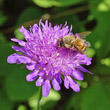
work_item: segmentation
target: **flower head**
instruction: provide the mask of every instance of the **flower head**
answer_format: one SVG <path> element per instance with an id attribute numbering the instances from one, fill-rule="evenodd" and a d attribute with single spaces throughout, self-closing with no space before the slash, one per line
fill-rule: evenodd
<path id="1" fill-rule="evenodd" d="M 29 31 L 22 26 L 19 30 L 22 34 L 23 32 L 26 41 L 24 41 L 13 38 L 11 40 L 18 43 L 21 46 L 12 46 L 12 47 L 15 51 L 20 52 L 23 54 L 15 53 L 9 56 L 7 60 L 9 64 L 10 63 L 15 63 L 19 64 L 23 63 L 25 64 L 27 69 L 31 71 L 26 77 L 27 82 L 28 81 L 32 81 L 36 80 L 36 86 L 42 86 L 42 92 L 45 97 L 47 97 L 49 94 L 51 88 L 51 84 L 53 86 L 54 90 L 58 91 L 61 89 L 60 85 L 62 82 L 61 76 L 65 77 L 64 78 L 64 84 L 65 88 L 69 89 L 69 87 L 73 89 L 75 92 L 79 92 L 80 90 L 79 85 L 73 80 L 75 79 L 79 80 L 83 80 L 83 73 L 81 72 L 87 72 L 91 73 L 89 71 L 82 67 L 82 65 L 90 65 L 91 63 L 91 58 L 87 58 L 87 55 L 79 53 L 80 52 L 75 52 L 71 49 L 63 48 L 57 48 L 58 46 L 58 39 L 59 39 L 67 35 L 73 35 L 72 31 L 71 33 L 72 28 L 69 29 L 69 28 L 66 23 L 64 26 L 60 25 L 55 25 L 57 26 L 52 27 L 52 24 L 47 21 L 44 23 L 43 24 L 41 20 L 39 23 L 39 25 L 35 24 L 32 27 L 31 26 Z"/>

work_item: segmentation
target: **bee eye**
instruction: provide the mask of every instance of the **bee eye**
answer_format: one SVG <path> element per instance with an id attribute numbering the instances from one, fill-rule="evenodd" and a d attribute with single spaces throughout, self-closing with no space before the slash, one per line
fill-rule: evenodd
<path id="1" fill-rule="evenodd" d="M 63 44 L 63 40 L 60 41 L 60 45 L 62 48 Z"/>

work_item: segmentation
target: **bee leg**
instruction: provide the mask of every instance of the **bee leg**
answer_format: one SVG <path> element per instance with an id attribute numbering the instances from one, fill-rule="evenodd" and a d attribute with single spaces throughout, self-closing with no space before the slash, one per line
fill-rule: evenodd
<path id="1" fill-rule="evenodd" d="M 74 49 L 75 47 L 73 45 L 69 48 L 71 49 Z"/>
<path id="2" fill-rule="evenodd" d="M 82 54 L 84 54 L 86 50 L 86 48 L 84 50 L 80 50 L 78 51 Z"/>

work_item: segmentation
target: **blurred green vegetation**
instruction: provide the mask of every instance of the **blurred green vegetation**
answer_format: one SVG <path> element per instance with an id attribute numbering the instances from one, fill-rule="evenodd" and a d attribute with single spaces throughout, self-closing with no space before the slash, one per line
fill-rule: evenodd
<path id="1" fill-rule="evenodd" d="M 59 93 L 53 90 L 52 89 L 50 95 L 46 98 L 43 97 L 41 101 L 41 109 L 44 110 L 56 110 L 54 109 L 61 110 L 110 110 L 110 34 L 109 36 L 110 30 L 110 0 L 24 0 L 20 1 L 14 0 L 0 0 L 0 110 L 36 110 L 39 96 L 39 88 L 35 86 L 35 82 L 26 82 L 25 78 L 29 71 L 25 69 L 24 65 L 8 64 L 7 61 L 7 57 L 11 54 L 15 52 L 15 51 L 11 49 L 11 45 L 17 45 L 10 41 L 10 38 L 15 37 L 19 39 L 24 39 L 22 34 L 17 30 L 22 24 L 27 28 L 35 23 L 39 23 L 38 22 L 41 17 L 44 20 L 49 19 L 53 25 L 58 24 L 65 24 L 65 21 L 67 21 L 68 25 L 73 27 L 73 33 L 76 33 L 86 31 L 90 31 L 93 33 L 87 36 L 87 40 L 91 43 L 91 47 L 88 50 L 87 55 L 93 58 L 91 66 L 87 67 L 86 68 L 93 72 L 93 75 L 88 74 L 84 75 L 85 77 L 84 81 L 78 81 L 81 88 L 81 92 L 76 93 L 71 90 L 66 90 L 62 85 L 62 89 Z"/>

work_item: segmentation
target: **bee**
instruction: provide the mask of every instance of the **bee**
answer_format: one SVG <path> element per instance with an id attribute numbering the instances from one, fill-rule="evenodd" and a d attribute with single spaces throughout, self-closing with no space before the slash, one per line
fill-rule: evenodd
<path id="1" fill-rule="evenodd" d="M 64 36 L 64 37 L 59 39 L 58 43 L 58 47 L 64 47 L 70 49 L 74 49 L 74 48 L 82 54 L 86 51 L 86 47 L 89 47 L 90 45 L 90 43 L 85 40 L 84 37 L 90 34 L 92 32 L 88 31 L 86 32 L 78 33 L 74 35 L 70 35 Z"/>

